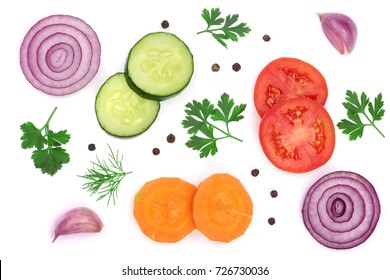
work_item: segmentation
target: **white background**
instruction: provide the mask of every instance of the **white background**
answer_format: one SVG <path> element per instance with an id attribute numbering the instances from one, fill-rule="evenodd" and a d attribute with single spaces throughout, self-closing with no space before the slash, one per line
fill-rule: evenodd
<path id="1" fill-rule="evenodd" d="M 258 73 L 269 61 L 282 56 L 296 57 L 311 63 L 322 72 L 328 82 L 329 94 L 326 106 L 335 124 L 347 114 L 342 105 L 347 89 L 366 93 L 372 99 L 382 91 L 386 109 L 390 108 L 389 85 L 389 18 L 383 1 L 227 1 L 115 1 L 60 1 L 26 0 L 4 2 L 0 12 L 0 42 L 1 118 L 0 249 L 3 279 L 125 279 L 130 277 L 121 275 L 123 267 L 160 267 L 204 268 L 213 272 L 195 279 L 233 278 L 215 275 L 215 266 L 267 266 L 271 273 L 263 279 L 389 279 L 388 265 L 390 244 L 389 206 L 390 189 L 388 172 L 389 146 L 389 110 L 378 125 L 387 137 L 383 138 L 370 127 L 365 130 L 363 139 L 352 142 L 337 129 L 337 142 L 333 157 L 325 166 L 305 174 L 291 174 L 276 169 L 265 157 L 259 144 L 258 133 L 259 118 L 253 106 L 253 87 Z M 194 55 L 195 72 L 189 87 L 180 95 L 162 103 L 160 114 L 154 125 L 145 133 L 133 139 L 119 139 L 109 136 L 99 128 L 94 112 L 94 99 L 101 84 L 112 74 L 122 71 L 128 51 L 136 41 L 149 32 L 162 30 L 160 22 L 167 19 L 171 25 L 166 31 L 174 33 L 187 43 Z M 174 245 L 157 243 L 143 235 L 132 216 L 133 197 L 142 185 L 149 180 L 163 176 L 179 177 L 196 185 L 210 175 L 219 172 L 228 172 L 240 179 L 251 196 L 254 204 L 253 220 L 245 235 L 228 244 L 212 242 L 196 231 Z M 102 46 L 101 65 L 93 81 L 77 93 L 64 97 L 49 96 L 34 89 L 25 79 L 19 65 L 19 47 L 28 29 L 40 19 L 53 14 L 67 14 L 79 17 L 92 26 L 98 35 Z M 336 170 L 350 170 L 365 176 L 375 186 L 382 204 L 382 212 L 376 230 L 366 242 L 354 249 L 341 251 L 329 249 L 315 242 L 302 223 L 301 208 L 305 192 L 321 176 Z M 233 140 L 218 143 L 219 153 L 213 157 L 199 160 L 198 153 L 185 147 L 188 136 L 180 123 L 184 116 L 184 107 L 187 102 L 208 98 L 214 104 L 225 91 L 239 103 L 246 103 L 245 119 L 230 128 L 233 133 L 244 140 L 242 144 Z M 30 151 L 20 149 L 20 124 L 29 121 L 42 126 L 55 106 L 59 107 L 50 124 L 53 130 L 67 129 L 72 138 L 66 146 L 72 160 L 52 177 L 42 174 L 34 168 Z M 126 171 L 134 171 L 121 182 L 116 206 L 107 206 L 105 201 L 96 202 L 81 186 L 85 181 L 76 175 L 82 175 L 96 157 L 107 158 L 108 145 L 124 154 L 123 166 Z M 251 33 L 225 49 L 208 34 L 195 35 L 207 26 L 201 16 L 202 8 L 220 7 L 223 16 L 235 13 L 253 29 Z M 353 18 L 358 26 L 359 35 L 355 51 L 350 56 L 342 56 L 331 46 L 322 32 L 317 12 L 342 12 Z M 55 243 L 51 242 L 56 221 L 65 211 L 77 206 L 85 206 L 95 210 L 104 222 L 102 233 L 60 237 Z M 176 142 L 170 145 L 165 139 L 170 132 L 176 135 Z M 212 63 L 220 63 L 221 69 L 216 74 L 210 70 Z M 235 73 L 231 67 L 236 61 L 242 65 L 241 71 Z M 259 177 L 252 177 L 250 173 L 254 167 L 260 170 Z M 268 217 L 275 217 L 277 223 L 271 227 L 267 222 Z M 160 148 L 161 154 L 155 157 L 151 152 L 154 147 Z M 275 188 L 280 195 L 271 199 L 269 192 Z M 240 279 L 258 279 L 260 276 L 235 276 Z M 97 148 L 93 153 L 86 148 L 92 142 Z M 263 34 L 271 35 L 271 42 L 262 41 Z M 152 279 L 139 276 L 131 279 Z"/>

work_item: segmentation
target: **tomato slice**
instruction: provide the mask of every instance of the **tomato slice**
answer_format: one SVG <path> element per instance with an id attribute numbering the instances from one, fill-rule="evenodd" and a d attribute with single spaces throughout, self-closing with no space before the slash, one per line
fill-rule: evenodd
<path id="1" fill-rule="evenodd" d="M 285 101 L 274 106 L 262 119 L 260 124 L 259 133 L 260 142 L 263 150 L 267 158 L 277 167 L 282 170 L 295 173 L 304 173 L 315 169 L 325 164 L 331 157 L 333 153 L 335 145 L 335 130 L 333 122 L 328 112 L 321 104 L 306 97 L 297 97 Z"/>
<path id="2" fill-rule="evenodd" d="M 254 89 L 254 103 L 257 111 L 261 118 L 267 112 L 276 104 L 288 99 L 301 96 L 306 96 L 324 105 L 327 99 L 328 93 L 327 83 L 320 71 L 310 64 L 304 61 L 295 58 L 283 57 L 274 60 L 264 67 L 258 76 Z"/>

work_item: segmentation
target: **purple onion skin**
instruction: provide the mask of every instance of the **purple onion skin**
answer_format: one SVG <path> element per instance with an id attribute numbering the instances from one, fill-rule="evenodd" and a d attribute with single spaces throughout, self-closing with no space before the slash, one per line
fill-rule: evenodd
<path id="1" fill-rule="evenodd" d="M 303 205 L 302 210 L 303 219 L 305 226 L 314 239 L 324 246 L 334 249 L 348 249 L 353 248 L 365 242 L 372 234 L 379 220 L 381 209 L 380 202 L 374 187 L 369 181 L 362 176 L 356 173 L 348 171 L 336 171 L 328 174 L 319 179 L 309 190 L 306 195 Z"/>
<path id="2" fill-rule="evenodd" d="M 47 94 L 58 96 L 68 95 L 78 91 L 83 88 L 93 79 L 97 72 L 100 64 L 101 46 L 97 35 L 90 25 L 79 18 L 73 16 L 72 15 L 52 15 L 42 19 L 32 26 L 25 36 L 20 48 L 20 66 L 28 82 L 37 89 Z"/>
<path id="3" fill-rule="evenodd" d="M 356 44 L 358 33 L 357 27 L 353 20 L 349 16 L 339 13 L 319 13 L 318 15 L 321 23 L 322 29 L 325 35 L 329 41 L 337 51 L 341 54 L 346 55 L 350 53 L 354 50 Z"/>

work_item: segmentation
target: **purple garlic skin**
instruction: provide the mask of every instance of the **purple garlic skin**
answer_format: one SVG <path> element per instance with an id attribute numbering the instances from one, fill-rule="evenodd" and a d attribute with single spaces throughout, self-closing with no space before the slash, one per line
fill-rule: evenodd
<path id="1" fill-rule="evenodd" d="M 358 33 L 357 26 L 351 18 L 346 15 L 339 13 L 318 13 L 319 18 L 321 23 L 322 29 L 325 35 L 329 41 L 340 54 L 346 55 L 350 53 L 354 50 L 356 44 Z"/>
<path id="2" fill-rule="evenodd" d="M 96 233 L 102 231 L 103 224 L 101 220 L 97 214 L 89 208 L 83 207 L 78 207 L 70 210 L 63 215 L 59 220 L 57 225 L 55 229 L 55 234 L 54 238 L 52 242 L 54 242 L 59 236 L 64 235 L 79 233 Z"/>

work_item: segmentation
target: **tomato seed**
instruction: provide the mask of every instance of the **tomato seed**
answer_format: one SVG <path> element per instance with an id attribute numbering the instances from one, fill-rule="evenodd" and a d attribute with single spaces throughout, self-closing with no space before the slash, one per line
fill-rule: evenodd
<path id="1" fill-rule="evenodd" d="M 254 177 L 257 177 L 258 176 L 260 171 L 258 169 L 254 169 L 251 171 L 251 175 Z"/>
<path id="2" fill-rule="evenodd" d="M 169 22 L 167 20 L 163 20 L 161 23 L 161 27 L 165 29 L 169 27 Z"/>
<path id="3" fill-rule="evenodd" d="M 173 135 L 172 133 L 168 135 L 167 138 L 167 142 L 170 143 L 174 143 L 175 141 L 175 135 Z"/>
<path id="4" fill-rule="evenodd" d="M 276 190 L 272 190 L 270 193 L 270 194 L 272 198 L 276 198 L 278 196 L 278 192 Z"/>
<path id="5" fill-rule="evenodd" d="M 159 155 L 160 154 L 160 150 L 157 148 L 153 148 L 152 152 L 154 156 L 155 155 Z"/>
<path id="6" fill-rule="evenodd" d="M 88 145 L 88 150 L 90 151 L 94 151 L 96 148 L 95 144 L 92 143 Z"/>
<path id="7" fill-rule="evenodd" d="M 268 219 L 269 226 L 270 225 L 274 225 L 276 221 L 275 222 L 275 218 L 272 217 Z"/>
<path id="8" fill-rule="evenodd" d="M 262 38 L 265 42 L 271 41 L 269 40 L 271 39 L 269 35 L 265 34 Z"/>
<path id="9" fill-rule="evenodd" d="M 211 68 L 213 72 L 217 72 L 221 69 L 220 68 L 219 64 L 215 63 L 214 63 Z"/>
<path id="10" fill-rule="evenodd" d="M 237 72 L 241 70 L 241 65 L 238 63 L 234 63 L 232 67 L 232 69 L 236 72 Z"/>

